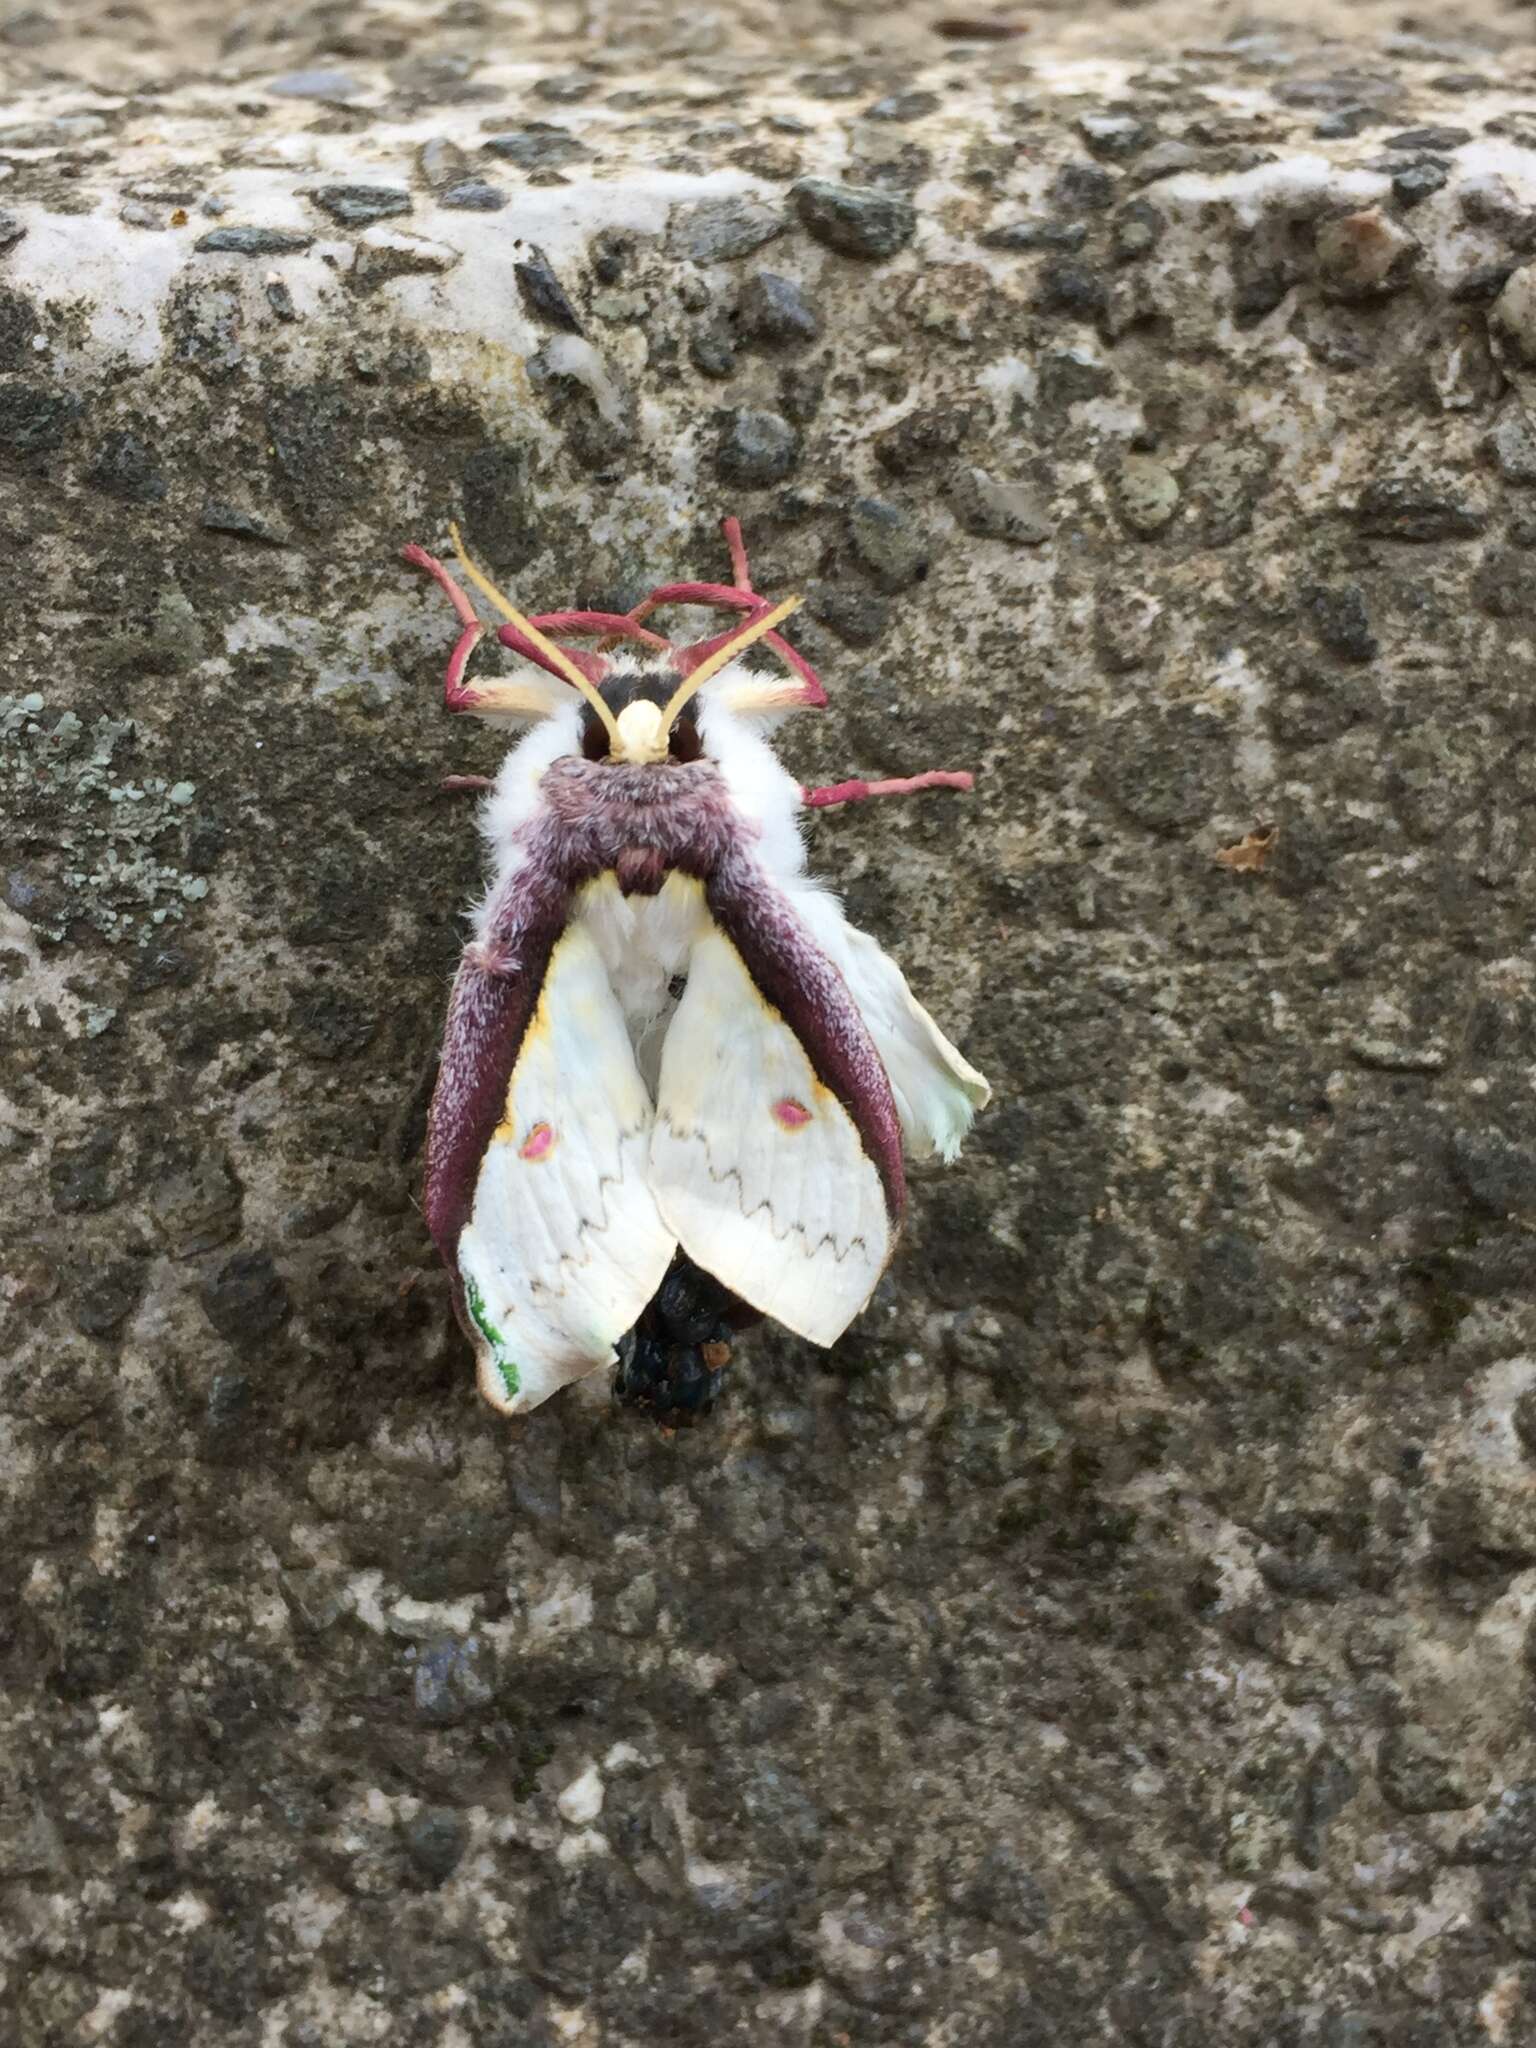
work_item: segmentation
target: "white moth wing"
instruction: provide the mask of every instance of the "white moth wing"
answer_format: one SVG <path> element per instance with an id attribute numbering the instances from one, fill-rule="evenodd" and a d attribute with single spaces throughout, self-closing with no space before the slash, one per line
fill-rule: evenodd
<path id="1" fill-rule="evenodd" d="M 690 1258 L 755 1308 L 817 1344 L 831 1345 L 865 1304 L 889 1258 L 895 1236 L 880 1177 L 846 1108 L 816 1077 L 810 1060 L 784 1019 L 759 993 L 738 951 L 720 932 L 711 928 L 692 948 L 686 986 L 663 1044 L 655 1124 L 650 1147 L 651 1184 L 660 1212 Z"/>
<path id="2" fill-rule="evenodd" d="M 613 1362 L 615 1342 L 636 1322 L 664 1277 L 676 1244 L 647 1186 L 653 1107 L 637 1068 L 621 1009 L 593 939 L 580 923 L 572 923 L 553 949 L 537 1007 L 514 1065 L 502 1118 L 481 1161 L 470 1215 L 458 1242 L 458 1262 L 475 1337 L 482 1391 L 495 1407 L 514 1415 L 533 1408 L 566 1383 Z"/>
<path id="3" fill-rule="evenodd" d="M 990 1085 L 949 1040 L 912 994 L 899 967 L 875 940 L 849 923 L 836 900 L 813 884 L 787 885 L 795 908 L 816 941 L 841 972 L 885 1067 L 907 1150 L 919 1160 L 937 1154 L 947 1162 L 956 1156 L 976 1112 L 990 1100 Z"/>

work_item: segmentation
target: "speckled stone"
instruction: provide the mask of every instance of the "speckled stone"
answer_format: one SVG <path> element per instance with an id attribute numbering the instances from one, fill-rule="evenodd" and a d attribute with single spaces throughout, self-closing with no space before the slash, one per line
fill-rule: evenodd
<path id="1" fill-rule="evenodd" d="M 318 207 L 344 226 L 361 227 L 383 219 L 408 213 L 413 209 L 410 193 L 398 187 L 363 184 L 329 185 L 318 189 L 310 195 Z"/>
<path id="2" fill-rule="evenodd" d="M 910 243 L 916 230 L 916 211 L 909 201 L 880 189 L 842 184 L 827 179 L 812 178 L 800 180 L 790 192 L 800 222 L 813 237 L 838 253 L 871 261 L 885 261 Z"/>
<path id="3" fill-rule="evenodd" d="M 746 408 L 731 413 L 721 434 L 715 457 L 717 471 L 723 481 L 749 488 L 760 488 L 783 481 L 794 471 L 798 458 L 800 441 L 792 424 L 775 412 Z"/>
<path id="4" fill-rule="evenodd" d="M 1179 506 L 1180 489 L 1178 480 L 1165 465 L 1148 456 L 1130 454 L 1122 461 L 1117 482 L 1117 494 L 1123 517 L 1137 532 L 1148 535 L 1158 532 L 1172 519 Z"/>

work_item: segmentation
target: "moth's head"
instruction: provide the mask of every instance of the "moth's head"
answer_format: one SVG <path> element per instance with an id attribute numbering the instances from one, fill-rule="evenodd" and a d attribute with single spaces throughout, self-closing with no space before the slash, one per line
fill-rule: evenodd
<path id="1" fill-rule="evenodd" d="M 668 718 L 667 713 L 678 692 L 680 677 L 670 662 L 619 655 L 595 690 L 613 717 L 611 727 L 588 701 L 581 711 L 581 751 L 586 760 L 652 764 L 668 760 L 686 762 L 698 759 L 703 751 L 698 724 L 699 699 L 693 696 Z"/>
<path id="2" fill-rule="evenodd" d="M 465 630 L 449 668 L 449 707 L 499 721 L 529 721 L 549 716 L 570 704 L 570 688 L 583 698 L 581 749 L 586 758 L 628 766 L 697 760 L 702 752 L 697 721 L 699 692 L 714 683 L 711 696 L 739 716 L 752 718 L 803 706 L 824 706 L 827 696 L 810 665 L 777 631 L 801 601 L 793 597 L 775 605 L 752 590 L 737 521 L 723 522 L 736 579 L 732 585 L 699 583 L 660 586 L 628 614 L 570 610 L 527 617 L 514 608 L 467 557 L 455 527 L 450 529 L 462 570 L 506 618 L 496 637 L 545 674 L 465 682 L 467 659 L 483 630 L 466 595 L 435 560 L 416 547 L 405 550 L 408 559 L 430 571 L 452 598 Z M 676 646 L 642 623 L 654 611 L 665 604 L 709 605 L 741 614 L 733 628 L 703 641 Z M 761 640 L 788 665 L 788 675 L 758 672 L 739 665 L 739 658 Z M 596 649 L 575 648 L 551 637 L 554 633 L 596 637 Z"/>

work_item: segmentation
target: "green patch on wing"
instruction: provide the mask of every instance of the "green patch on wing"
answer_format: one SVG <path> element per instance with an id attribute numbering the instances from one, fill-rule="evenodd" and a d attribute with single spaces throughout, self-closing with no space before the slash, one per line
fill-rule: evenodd
<path id="1" fill-rule="evenodd" d="M 520 1387 L 520 1370 L 508 1352 L 505 1339 L 488 1315 L 482 1295 L 473 1277 L 466 1273 L 464 1277 L 465 1299 L 471 1318 L 491 1349 L 492 1361 L 502 1379 L 508 1399 L 515 1397 Z"/>

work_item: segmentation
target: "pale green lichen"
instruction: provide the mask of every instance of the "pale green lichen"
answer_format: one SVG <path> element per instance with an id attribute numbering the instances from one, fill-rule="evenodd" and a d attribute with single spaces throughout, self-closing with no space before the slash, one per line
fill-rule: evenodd
<path id="1" fill-rule="evenodd" d="M 185 905 L 208 894 L 207 876 L 187 871 L 176 859 L 186 842 L 196 785 L 155 775 L 125 774 L 122 756 L 135 731 L 134 721 L 101 716 L 87 726 L 73 710 L 50 714 L 41 692 L 0 698 L 0 805 L 11 822 L 10 858 L 18 863 L 16 885 L 26 889 L 28 852 L 38 850 L 60 888 L 55 895 L 29 896 L 27 916 L 39 938 L 60 942 L 72 924 L 87 924 L 113 943 L 145 943 L 156 929 L 183 917 Z"/>

